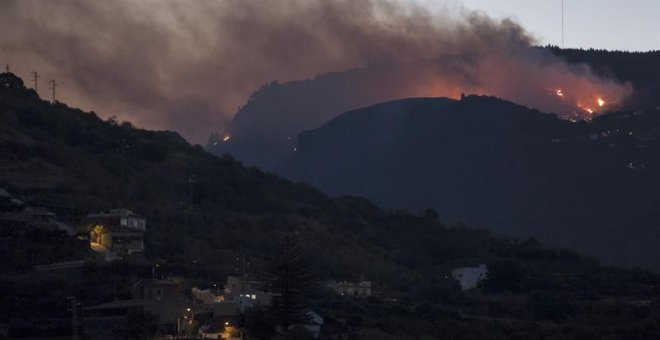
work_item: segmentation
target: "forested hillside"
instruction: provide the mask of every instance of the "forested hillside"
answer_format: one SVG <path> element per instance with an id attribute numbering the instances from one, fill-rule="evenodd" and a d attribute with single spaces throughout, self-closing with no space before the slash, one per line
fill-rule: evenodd
<path id="1" fill-rule="evenodd" d="M 72 226 L 85 214 L 117 207 L 129 208 L 148 218 L 145 263 L 101 263 L 89 252 L 72 252 L 71 258 L 91 260 L 82 287 L 55 280 L 25 280 L 31 266 L 67 258 L 38 252 L 16 267 L 11 260 L 14 253 L 39 242 L 61 242 L 49 237 L 21 237 L 9 232 L 2 239 L 1 311 L 3 319 L 44 317 L 61 314 L 67 307 L 69 294 L 77 294 L 84 305 L 121 298 L 135 279 L 152 276 L 152 263 L 160 263 L 158 270 L 197 282 L 221 281 L 226 275 L 237 273 L 236 257 L 249 259 L 248 271 L 255 275 L 265 274 L 280 238 L 294 234 L 302 244 L 304 257 L 318 280 L 369 278 L 382 294 L 362 301 L 320 294 L 312 303 L 326 319 L 326 336 L 350 335 L 362 339 L 406 338 L 413 339 L 453 336 L 457 339 L 501 339 L 524 334 L 524 338 L 543 338 L 561 335 L 577 338 L 607 334 L 626 334 L 634 338 L 651 338 L 660 332 L 657 316 L 660 308 L 655 302 L 660 278 L 647 272 L 606 268 L 571 251 L 543 248 L 536 240 L 499 237 L 458 224 L 446 225 L 434 210 L 414 211 L 384 210 L 358 197 L 331 198 L 308 186 L 293 183 L 257 169 L 244 167 L 228 156 L 218 158 L 205 152 L 200 146 L 190 146 L 175 133 L 146 131 L 61 104 L 44 101 L 12 74 L 0 74 L 0 186 L 23 201 L 48 208 Z M 449 271 L 454 267 L 487 263 L 490 274 L 477 290 L 461 292 Z"/>
<path id="2" fill-rule="evenodd" d="M 609 113 L 588 122 L 572 122 L 491 97 L 469 96 L 458 101 L 439 98 L 401 100 L 349 112 L 338 117 L 318 129 L 302 133 L 298 150 L 283 172 L 289 177 L 314 185 L 331 194 L 340 195 L 351 194 L 364 196 L 385 207 L 402 207 L 413 210 L 432 207 L 449 221 L 461 221 L 507 235 L 530 237 L 586 253 L 610 264 L 658 268 L 659 258 L 656 249 L 660 216 L 655 200 L 660 184 L 657 172 L 660 161 L 657 156 L 660 126 L 660 113 L 654 109 Z"/>

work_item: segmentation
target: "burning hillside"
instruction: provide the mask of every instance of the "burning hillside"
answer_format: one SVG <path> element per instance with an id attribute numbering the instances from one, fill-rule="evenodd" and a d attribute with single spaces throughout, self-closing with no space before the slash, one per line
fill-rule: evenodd
<path id="1" fill-rule="evenodd" d="M 462 55 L 442 58 L 434 62 L 431 69 L 422 68 L 416 72 L 418 80 L 428 77 L 427 81 L 422 81 L 414 86 L 414 96 L 447 97 L 457 99 L 462 93 L 495 96 L 546 112 L 556 113 L 563 118 L 574 120 L 584 119 L 588 120 L 602 113 L 619 108 L 633 92 L 632 85 L 596 76 L 587 65 L 569 66 L 561 59 L 544 50 L 518 45 L 503 53 L 484 53 L 477 56 Z"/>
<path id="2" fill-rule="evenodd" d="M 457 53 L 423 61 L 380 64 L 317 77 L 311 80 L 269 84 L 256 91 L 245 106 L 240 109 L 232 122 L 231 133 L 234 142 L 249 139 L 268 139 L 267 144 L 281 143 L 293 150 L 296 137 L 301 131 L 315 128 L 339 114 L 354 109 L 382 102 L 410 97 L 445 97 L 457 99 L 463 94 L 485 95 L 498 97 L 545 112 L 555 113 L 563 118 L 573 120 L 590 119 L 601 113 L 618 108 L 632 92 L 632 85 L 596 76 L 587 65 L 570 65 L 546 50 L 532 47 L 520 39 L 500 37 L 502 46 L 488 43 L 488 30 L 474 32 L 480 36 L 479 43 L 469 44 Z M 472 52 L 488 46 L 489 50 Z M 242 152 L 233 150 L 239 157 Z"/>

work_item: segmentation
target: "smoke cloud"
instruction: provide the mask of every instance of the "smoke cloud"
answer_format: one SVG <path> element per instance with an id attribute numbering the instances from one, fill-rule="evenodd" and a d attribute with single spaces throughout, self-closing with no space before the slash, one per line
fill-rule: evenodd
<path id="1" fill-rule="evenodd" d="M 483 15 L 449 7 L 444 14 L 411 5 L 383 0 L 291 0 L 287 1 L 233 0 L 213 1 L 139 0 L 90 1 L 84 0 L 4 0 L 0 14 L 0 61 L 10 64 L 13 71 L 24 77 L 36 69 L 42 75 L 39 91 L 43 97 L 49 98 L 46 81 L 56 78 L 60 85 L 58 100 L 96 111 L 103 117 L 113 115 L 142 127 L 177 130 L 192 142 L 202 142 L 214 131 L 224 131 L 235 112 L 261 84 L 276 79 L 280 81 L 309 78 L 322 73 L 375 64 L 446 59 L 448 64 L 436 68 L 430 76 L 427 67 L 420 68 L 419 80 L 393 96 L 412 94 L 450 96 L 463 92 L 498 95 L 539 109 L 561 111 L 565 102 L 591 108 L 598 96 L 605 96 L 608 102 L 620 102 L 631 92 L 630 87 L 595 77 L 588 68 L 570 66 L 540 50 L 529 48 L 535 40 L 513 21 L 494 21 Z M 559 100 L 550 95 L 560 87 L 567 96 Z"/>

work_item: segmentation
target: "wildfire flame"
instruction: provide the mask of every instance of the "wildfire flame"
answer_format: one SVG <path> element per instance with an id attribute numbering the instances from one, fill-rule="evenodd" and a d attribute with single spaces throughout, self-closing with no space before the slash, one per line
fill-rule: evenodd
<path id="1" fill-rule="evenodd" d="M 553 90 L 555 95 L 560 98 L 561 101 L 568 104 L 572 104 L 590 115 L 584 118 L 588 119 L 592 118 L 591 116 L 598 112 L 598 109 L 603 107 L 609 103 L 601 96 L 597 96 L 594 103 L 589 100 L 585 101 L 584 99 L 580 99 L 579 96 L 575 96 L 572 94 L 565 95 L 563 89 L 558 88 Z"/>
<path id="2" fill-rule="evenodd" d="M 229 136 L 225 136 L 223 139 L 224 142 L 226 142 L 230 140 L 232 138 Z"/>

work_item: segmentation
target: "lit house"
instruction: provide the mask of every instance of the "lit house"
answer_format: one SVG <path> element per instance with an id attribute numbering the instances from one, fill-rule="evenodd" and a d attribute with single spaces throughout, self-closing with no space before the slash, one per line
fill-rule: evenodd
<path id="1" fill-rule="evenodd" d="M 82 221 L 83 226 L 90 236 L 90 245 L 95 251 L 102 252 L 111 252 L 121 256 L 127 256 L 144 250 L 143 236 L 146 229 L 146 219 L 138 215 L 127 209 L 113 209 L 108 212 L 104 212 L 86 215 Z"/>
<path id="2" fill-rule="evenodd" d="M 462 289 L 462 290 L 466 290 L 476 288 L 479 282 L 483 280 L 487 277 L 488 273 L 487 267 L 485 264 L 481 264 L 476 267 L 467 267 L 457 268 L 452 270 L 452 275 L 459 283 Z"/>

